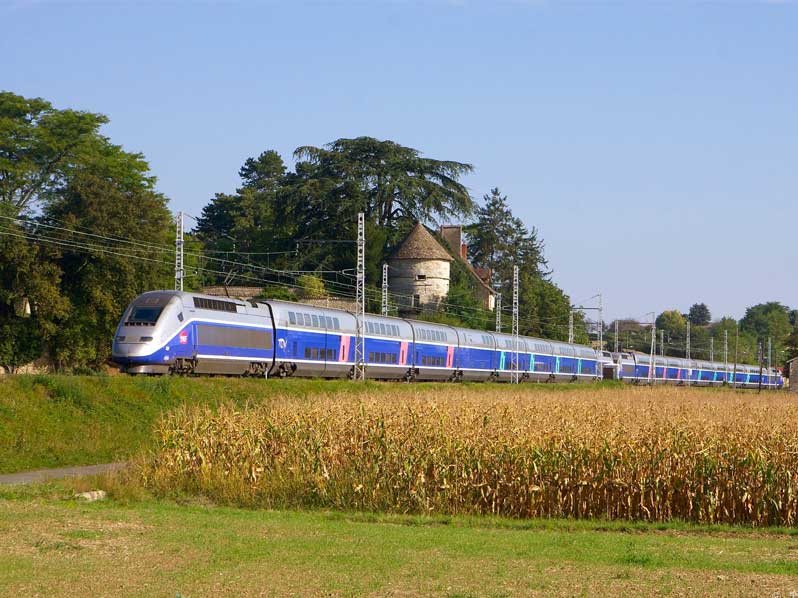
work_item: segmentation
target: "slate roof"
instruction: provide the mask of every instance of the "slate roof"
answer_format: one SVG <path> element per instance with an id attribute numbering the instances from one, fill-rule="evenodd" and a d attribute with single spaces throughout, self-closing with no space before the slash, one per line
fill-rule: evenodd
<path id="1" fill-rule="evenodd" d="M 452 262 L 453 258 L 421 223 L 417 223 L 397 249 L 391 256 L 391 259 L 426 259 L 447 261 Z"/>

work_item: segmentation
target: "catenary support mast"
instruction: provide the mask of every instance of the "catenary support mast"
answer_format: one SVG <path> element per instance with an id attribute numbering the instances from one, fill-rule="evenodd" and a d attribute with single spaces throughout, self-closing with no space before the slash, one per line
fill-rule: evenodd
<path id="1" fill-rule="evenodd" d="M 183 291 L 184 266 L 184 226 L 183 211 L 178 211 L 176 218 L 175 253 L 175 270 L 174 274 L 175 282 L 175 290 L 179 291 Z"/>
<path id="2" fill-rule="evenodd" d="M 496 294 L 495 307 L 495 331 L 500 333 L 502 328 L 502 295 L 500 292 Z"/>
<path id="3" fill-rule="evenodd" d="M 512 329 L 513 341 L 514 359 L 512 371 L 512 382 L 516 384 L 519 382 L 519 301 L 518 297 L 519 291 L 519 270 L 518 266 L 514 266 L 513 271 L 513 293 L 512 316 Z"/>
<path id="4" fill-rule="evenodd" d="M 382 269 L 382 286 L 381 309 L 381 314 L 384 316 L 388 316 L 388 287 L 389 289 L 388 280 L 388 264 L 384 262 Z"/>
<path id="5" fill-rule="evenodd" d="M 353 372 L 353 378 L 356 380 L 365 380 L 364 339 L 365 305 L 365 236 L 364 213 L 360 212 L 358 218 L 357 256 L 356 277 L 356 331 L 355 350 Z"/>

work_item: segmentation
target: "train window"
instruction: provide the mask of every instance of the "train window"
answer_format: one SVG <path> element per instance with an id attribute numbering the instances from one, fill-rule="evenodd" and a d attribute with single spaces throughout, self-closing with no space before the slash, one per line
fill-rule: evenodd
<path id="1" fill-rule="evenodd" d="M 311 355 L 311 349 L 308 347 L 306 347 L 304 353 L 304 355 L 306 359 L 310 359 Z"/>
<path id="2" fill-rule="evenodd" d="M 340 329 L 340 325 L 339 320 L 337 317 L 334 317 L 333 320 L 334 325 L 334 329 Z"/>
<path id="3" fill-rule="evenodd" d="M 177 317 L 180 322 L 183 322 L 184 318 L 184 316 L 182 312 L 180 312 Z"/>
<path id="4" fill-rule="evenodd" d="M 163 309 L 162 307 L 135 307 L 128 319 L 125 325 L 134 324 L 155 324 L 160 316 Z"/>
<path id="5" fill-rule="evenodd" d="M 319 349 L 314 347 L 312 350 L 312 358 L 314 359 L 318 359 L 319 355 Z"/>
<path id="6" fill-rule="evenodd" d="M 290 311 L 288 312 L 289 322 L 291 325 L 295 325 L 296 323 L 296 317 L 294 312 Z"/>
<path id="7" fill-rule="evenodd" d="M 319 320 L 317 315 L 315 314 L 314 313 L 311 317 L 312 326 L 318 328 L 319 326 Z"/>
<path id="8" fill-rule="evenodd" d="M 305 313 L 303 316 L 304 321 L 304 325 L 309 327 L 312 326 L 312 319 L 309 314 Z"/>
<path id="9" fill-rule="evenodd" d="M 332 328 L 332 318 L 328 316 L 326 316 L 325 319 L 327 328 Z"/>
<path id="10" fill-rule="evenodd" d="M 380 323 L 380 333 L 384 335 L 387 334 L 385 325 L 384 323 Z"/>
<path id="11" fill-rule="evenodd" d="M 256 329 L 250 329 L 237 327 L 204 325 L 197 325 L 197 341 L 199 345 L 237 347 L 255 349 L 272 349 L 272 336 L 270 330 Z"/>
<path id="12" fill-rule="evenodd" d="M 233 302 L 198 297 L 194 297 L 194 304 L 195 308 L 229 312 L 233 313 L 237 313 L 237 304 Z"/>

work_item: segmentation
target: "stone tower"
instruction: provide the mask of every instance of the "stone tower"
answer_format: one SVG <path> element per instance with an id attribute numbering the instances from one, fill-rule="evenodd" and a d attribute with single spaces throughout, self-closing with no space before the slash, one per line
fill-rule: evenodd
<path id="1" fill-rule="evenodd" d="M 451 255 L 444 249 L 421 223 L 417 223 L 398 248 L 388 260 L 391 269 L 389 279 L 391 293 L 403 296 L 397 300 L 403 311 L 420 310 L 426 307 L 433 307 L 445 298 L 449 291 Z"/>

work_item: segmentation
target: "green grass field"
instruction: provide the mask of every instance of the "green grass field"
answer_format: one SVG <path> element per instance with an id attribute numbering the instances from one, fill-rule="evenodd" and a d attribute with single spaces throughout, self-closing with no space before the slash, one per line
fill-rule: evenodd
<path id="1" fill-rule="evenodd" d="M 86 482 L 0 490 L 0 595 L 84 596 L 89 595 L 188 597 L 218 595 L 265 596 L 386 596 L 649 595 L 788 596 L 798 589 L 798 536 L 785 530 L 751 531 L 718 527 L 598 523 L 548 520 L 519 521 L 490 518 L 434 518 L 365 514 L 232 509 L 189 501 L 180 503 L 150 499 L 82 504 L 68 498 L 76 487 L 91 487 Z"/>

